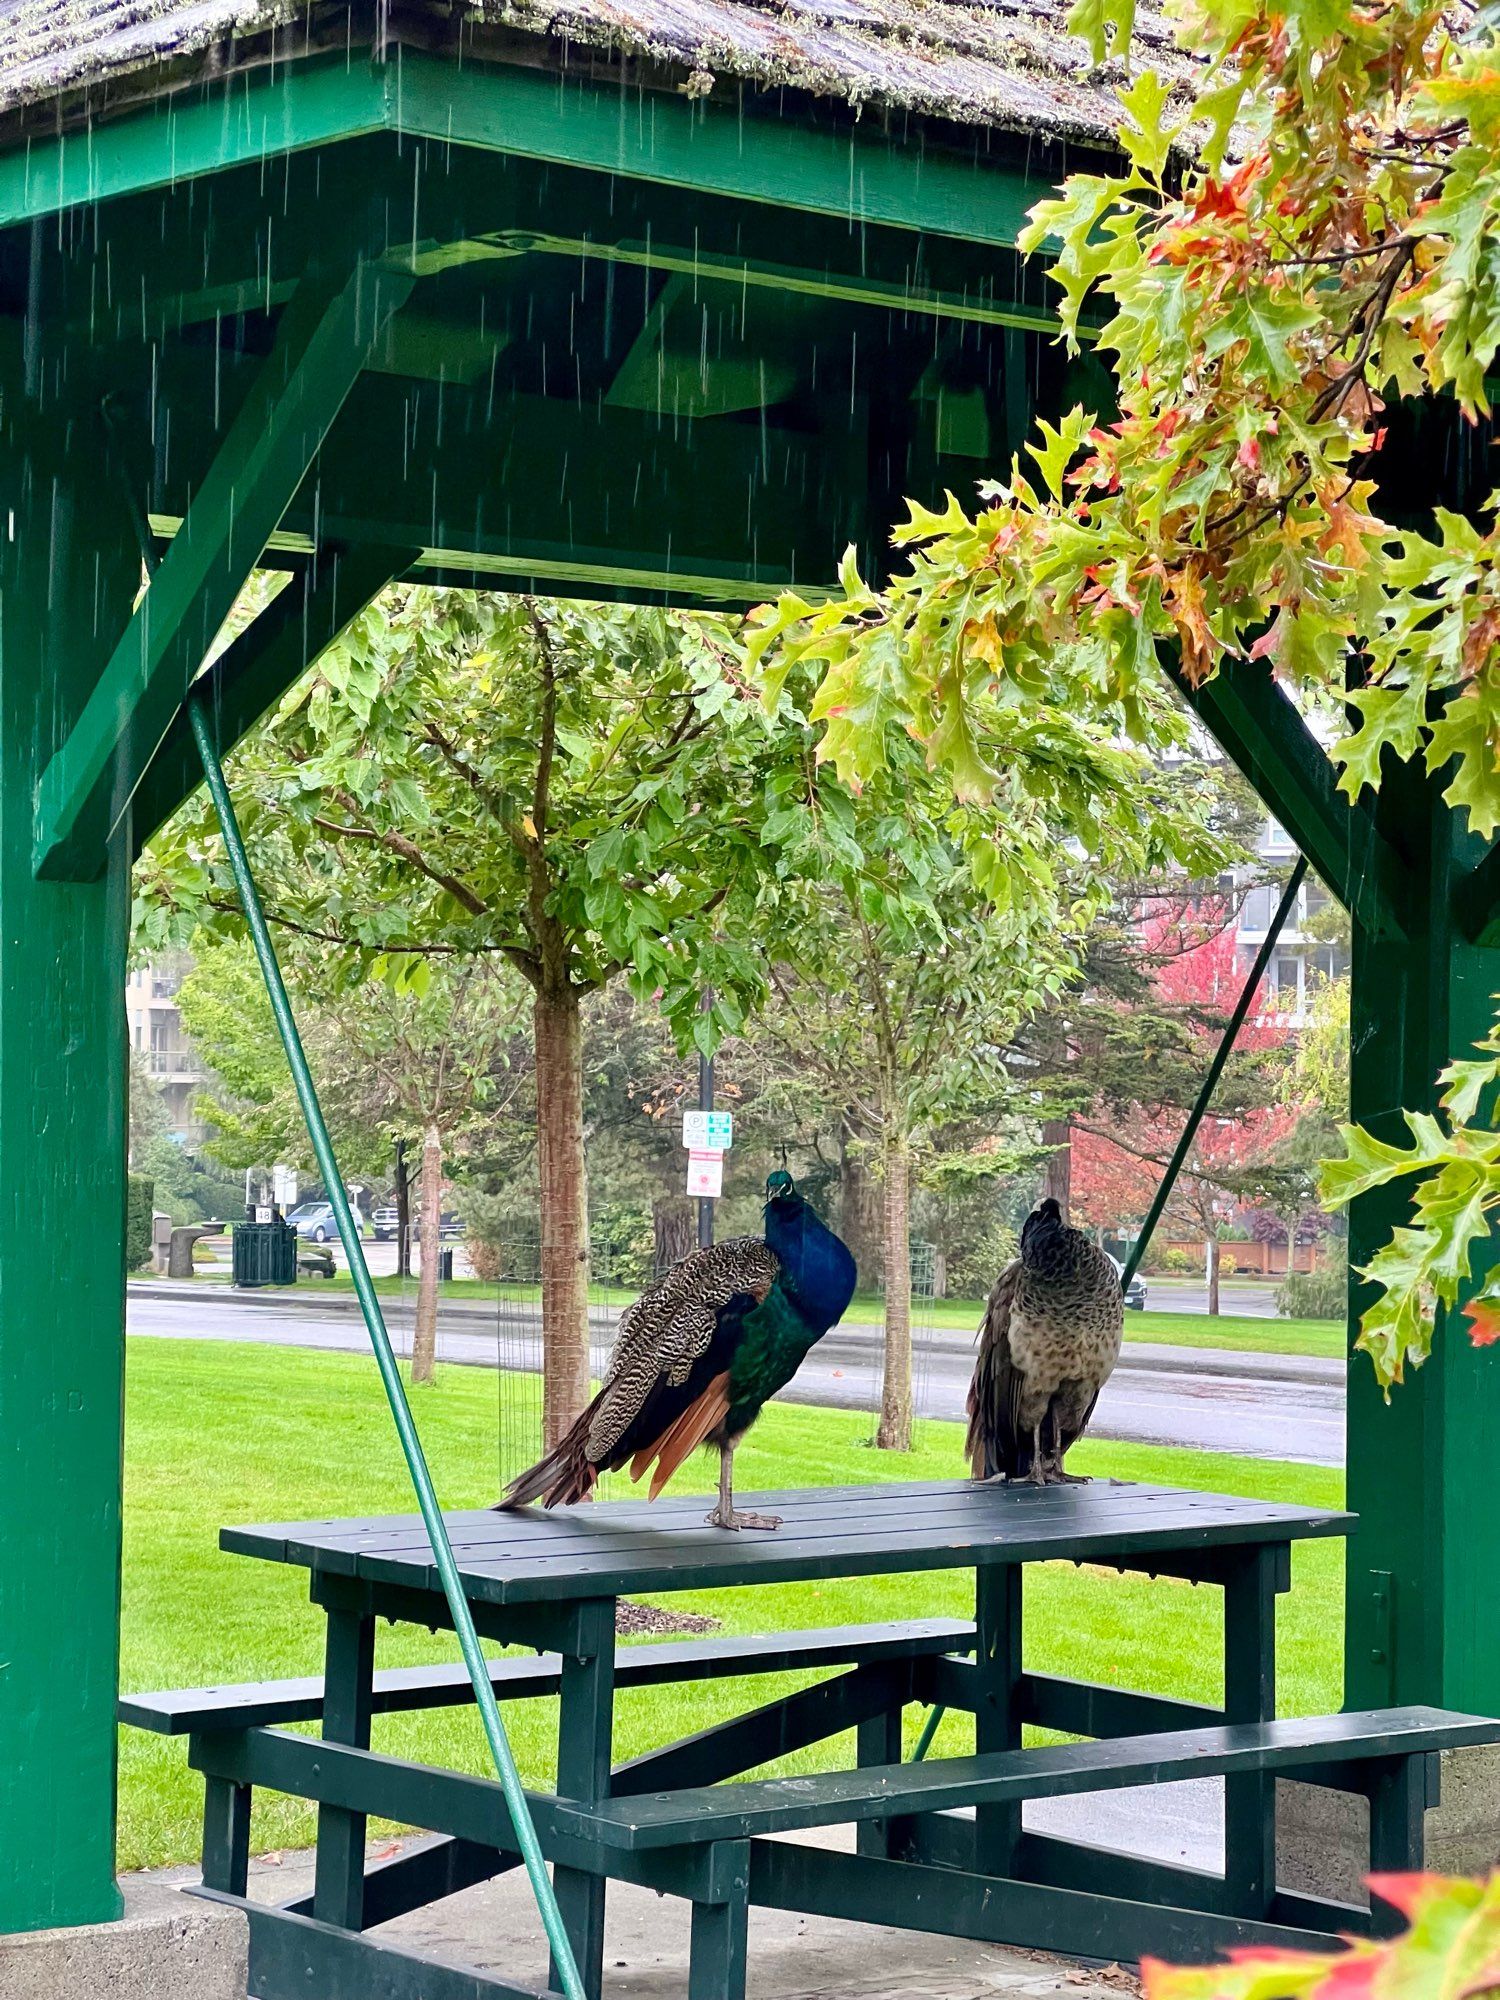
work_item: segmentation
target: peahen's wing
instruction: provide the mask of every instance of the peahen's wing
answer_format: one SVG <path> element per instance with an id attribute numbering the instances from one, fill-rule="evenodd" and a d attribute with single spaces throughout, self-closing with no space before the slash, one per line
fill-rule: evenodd
<path id="1" fill-rule="evenodd" d="M 587 1439 L 588 1458 L 601 1465 L 617 1447 L 655 1389 L 664 1383 L 677 1387 L 687 1382 L 694 1364 L 710 1347 L 721 1312 L 736 1298 L 758 1301 L 766 1296 L 780 1268 L 779 1261 L 761 1237 L 734 1238 L 693 1253 L 640 1295 L 622 1316 L 608 1369 L 592 1410 Z"/>
<path id="2" fill-rule="evenodd" d="M 974 1478 L 985 1478 L 1000 1473 L 1015 1477 L 1023 1444 L 1019 1414 L 1024 1383 L 1012 1359 L 1009 1335 L 1011 1313 L 1022 1267 L 1018 1258 L 1001 1273 L 989 1295 L 979 1331 L 979 1352 L 967 1399 L 968 1427 L 966 1449 Z"/>

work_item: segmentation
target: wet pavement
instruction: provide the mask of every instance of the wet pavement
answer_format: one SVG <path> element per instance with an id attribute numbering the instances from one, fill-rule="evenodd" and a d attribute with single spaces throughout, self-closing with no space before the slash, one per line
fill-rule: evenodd
<path id="1" fill-rule="evenodd" d="M 1098 1437 L 1327 1465 L 1342 1465 L 1344 1453 L 1343 1364 L 1289 1357 L 1143 1346 L 1132 1348 L 1104 1391 L 1090 1432 Z M 127 1331 L 137 1336 L 220 1340 L 352 1352 L 366 1351 L 366 1335 L 356 1312 L 314 1300 L 261 1303 L 205 1288 L 177 1298 L 133 1289 L 127 1303 Z M 825 1407 L 872 1410 L 878 1405 L 880 1329 L 845 1325 L 824 1338 L 805 1362 L 783 1399 Z M 536 1367 L 539 1344 L 527 1336 L 530 1317 L 466 1309 L 439 1324 L 438 1359 L 463 1365 Z M 973 1363 L 973 1344 L 967 1334 L 917 1332 L 914 1343 L 914 1393 L 918 1416 L 960 1419 Z M 386 1308 L 397 1351 L 409 1349 L 412 1313 L 403 1301 Z M 600 1325 L 600 1355 L 606 1350 L 610 1328 Z"/>

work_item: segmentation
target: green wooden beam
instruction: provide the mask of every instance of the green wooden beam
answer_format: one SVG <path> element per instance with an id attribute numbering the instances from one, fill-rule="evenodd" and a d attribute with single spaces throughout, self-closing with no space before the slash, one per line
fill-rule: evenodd
<path id="1" fill-rule="evenodd" d="M 335 274 L 312 271 L 284 313 L 271 351 L 230 426 L 164 558 L 66 743 L 50 761 L 38 790 L 33 858 L 39 877 L 91 880 L 103 867 L 109 839 L 251 569 L 301 481 L 384 324 L 410 293 L 411 273 L 361 259 Z"/>
<path id="2" fill-rule="evenodd" d="M 1337 789 L 1333 764 L 1264 662 L 1235 662 L 1195 689 L 1177 667 L 1169 668 L 1170 677 L 1206 728 L 1245 777 L 1333 895 L 1354 916 L 1381 935 L 1405 935 L 1410 888 L 1408 867 L 1363 803 L 1352 804 Z"/>
<path id="3" fill-rule="evenodd" d="M 39 771 L 82 707 L 131 608 L 140 566 L 112 495 L 78 429 L 29 404 L 21 368 L 11 369 L 0 341 L 0 485 L 9 515 L 0 537 L 0 1149 L 8 1168 L 0 1184 L 0 1518 L 5 1522 L 0 1648 L 0 1933 L 109 1920 L 121 1910 L 114 1877 L 116 1690 L 120 1573 L 126 1097 L 124 988 L 130 895 L 128 855 L 116 850 L 103 879 L 85 884 L 36 882 L 27 839 Z M 76 1246 L 64 1254 L 39 1253 L 39 1244 Z"/>
<path id="4" fill-rule="evenodd" d="M 1345 1699 L 1350 1705 L 1415 1700 L 1500 1712 L 1500 1515 L 1490 1501 L 1500 1448 L 1500 1372 L 1488 1351 L 1473 1346 L 1463 1308 L 1486 1284 L 1500 1259 L 1500 1243 L 1488 1235 L 1477 1241 L 1456 1309 L 1440 1312 L 1431 1356 L 1385 1399 L 1365 1354 L 1349 1355 L 1347 1432 L 1347 1502 L 1357 1517 L 1346 1566 Z M 1375 934 L 1357 920 L 1353 927 L 1350 1035 L 1350 1116 L 1383 1142 L 1410 1144 L 1405 1112 L 1437 1113 L 1441 1068 L 1466 1054 L 1493 1023 L 1500 955 L 1462 936 L 1453 911 L 1491 872 L 1483 843 L 1441 797 L 1444 774 L 1427 774 L 1418 760 L 1386 771 L 1375 803 L 1379 821 L 1413 847 L 1414 923 L 1406 940 Z M 1399 1184 L 1362 1195 L 1350 1208 L 1349 1339 L 1379 1290 L 1355 1275 L 1411 1216 L 1411 1187 Z"/>
<path id="5" fill-rule="evenodd" d="M 1454 912 L 1461 932 L 1470 943 L 1489 949 L 1500 947 L 1500 845 L 1492 845 L 1483 858 L 1459 877 L 1453 890 Z"/>
<path id="6" fill-rule="evenodd" d="M 896 139 L 867 124 L 811 124 L 756 111 L 754 92 L 721 103 L 644 89 L 628 93 L 600 79 L 450 59 L 398 46 L 383 64 L 334 57 L 234 75 L 217 91 L 173 97 L 111 123 L 107 145 L 90 128 L 0 156 L 0 227 L 145 189 L 158 188 L 383 129 L 448 145 L 467 146 L 840 218 L 855 232 L 863 223 L 932 231 L 977 243 L 1013 247 L 1037 190 L 1021 167 L 994 159 L 993 134 L 970 140 Z"/>
<path id="7" fill-rule="evenodd" d="M 381 589 L 412 567 L 416 550 L 370 544 L 351 549 L 327 548 L 293 576 L 261 614 L 212 665 L 196 685 L 220 757 L 226 756 L 271 706 Z M 138 849 L 202 784 L 202 764 L 185 710 L 179 709 L 151 760 L 132 802 L 132 834 Z"/>

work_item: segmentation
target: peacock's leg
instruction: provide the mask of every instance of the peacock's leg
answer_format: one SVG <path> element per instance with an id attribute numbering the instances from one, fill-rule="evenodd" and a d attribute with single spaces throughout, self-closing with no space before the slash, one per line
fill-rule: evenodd
<path id="1" fill-rule="evenodd" d="M 1026 1483 L 1041 1485 L 1049 1483 L 1049 1470 L 1042 1450 L 1041 1435 L 1046 1411 L 1032 1427 L 1033 1454 L 1030 1466 L 1026 1475 Z"/>
<path id="2" fill-rule="evenodd" d="M 782 1524 L 779 1516 L 736 1512 L 733 1503 L 732 1478 L 733 1443 L 721 1447 L 718 1502 L 706 1520 L 708 1525 L 734 1530 L 746 1528 L 765 1530 L 775 1530 Z"/>

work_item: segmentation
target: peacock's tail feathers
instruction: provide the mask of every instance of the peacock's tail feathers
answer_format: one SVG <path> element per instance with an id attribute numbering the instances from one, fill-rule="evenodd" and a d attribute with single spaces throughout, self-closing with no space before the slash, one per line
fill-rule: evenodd
<path id="1" fill-rule="evenodd" d="M 590 1412 L 585 1411 L 554 1448 L 514 1480 L 496 1506 L 495 1511 L 518 1508 L 540 1499 L 545 1507 L 570 1504 L 587 1499 L 597 1483 L 598 1470 L 588 1459 L 587 1441 Z"/>

